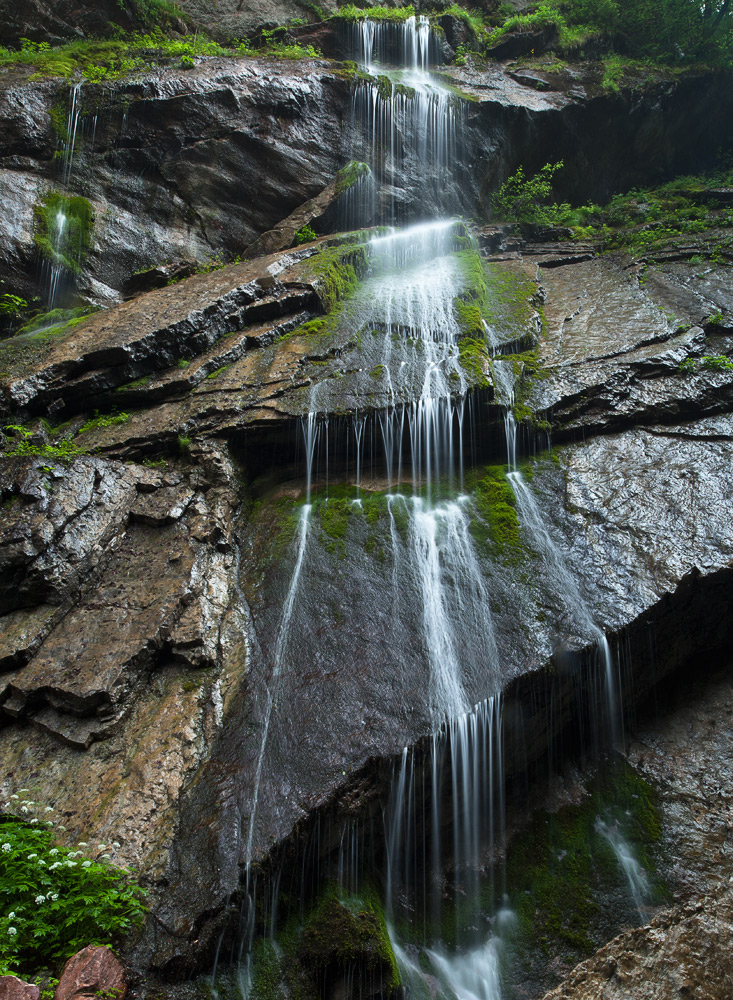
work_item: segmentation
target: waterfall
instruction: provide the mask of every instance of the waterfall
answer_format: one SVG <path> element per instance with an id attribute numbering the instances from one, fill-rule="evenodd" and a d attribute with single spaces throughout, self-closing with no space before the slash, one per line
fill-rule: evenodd
<path id="1" fill-rule="evenodd" d="M 410 17 L 401 25 L 362 19 L 353 26 L 352 48 L 364 77 L 354 87 L 351 115 L 354 138 L 351 158 L 369 163 L 375 176 L 384 188 L 386 199 L 383 207 L 375 204 L 376 188 L 373 184 L 363 194 L 369 200 L 362 205 L 367 222 L 383 221 L 393 225 L 404 218 L 399 192 L 404 177 L 409 177 L 411 186 L 418 185 L 425 202 L 429 196 L 436 208 L 444 214 L 458 210 L 460 201 L 454 181 L 457 156 L 457 136 L 461 130 L 463 105 L 441 80 L 429 71 L 429 66 L 437 60 L 437 50 L 427 16 Z"/>
<path id="2" fill-rule="evenodd" d="M 472 501 L 464 492 L 464 424 L 470 384 L 460 362 L 459 343 L 463 333 L 454 303 L 466 283 L 456 252 L 467 236 L 455 220 L 458 150 L 462 105 L 431 71 L 438 58 L 428 19 L 421 15 L 399 25 L 360 19 L 351 28 L 351 43 L 363 73 L 354 85 L 351 118 L 351 159 L 368 162 L 375 182 L 360 185 L 349 210 L 360 212 L 358 224 L 387 223 L 393 227 L 408 216 L 430 220 L 374 236 L 369 243 L 370 275 L 337 314 L 341 332 L 369 338 L 368 358 L 386 389 L 387 404 L 365 409 L 357 392 L 345 441 L 357 508 L 366 506 L 368 442 L 381 441 L 388 486 L 389 552 L 384 554 L 393 617 L 400 619 L 406 589 L 418 597 L 420 616 L 411 639 L 426 670 L 420 695 L 431 732 L 423 749 L 405 748 L 396 761 L 384 812 L 384 903 L 393 947 L 409 996 L 440 994 L 453 1000 L 501 1000 L 501 970 L 507 933 L 515 919 L 507 903 L 504 862 L 505 806 L 501 672 L 489 591 L 471 535 Z M 305 499 L 292 552 L 294 560 L 275 645 L 254 780 L 246 855 L 246 893 L 255 896 L 250 867 L 262 774 L 285 654 L 292 641 L 291 622 L 304 575 L 311 528 L 329 501 L 328 380 L 313 386 L 301 427 L 305 456 Z M 500 338 L 484 323 L 497 401 L 504 407 L 508 474 L 521 524 L 573 623 L 596 644 L 604 663 L 609 714 L 615 720 L 616 701 L 612 652 L 517 465 L 517 426 L 514 414 L 515 365 L 496 356 Z M 343 898 L 360 892 L 363 847 L 357 822 L 346 821 L 337 837 L 335 876 Z M 406 175 L 423 200 L 422 216 L 405 205 L 400 181 Z M 480 677 L 483 700 L 474 705 L 468 674 Z M 252 945 L 254 898 L 247 906 L 246 949 Z M 250 984 L 248 963 L 241 977 L 245 996 Z M 331 431 L 343 433 L 343 424 L 333 417 Z M 274 935 L 275 896 L 268 927 Z"/>
<path id="3" fill-rule="evenodd" d="M 59 188 L 64 193 L 66 209 L 60 208 L 54 212 L 48 211 L 46 220 L 48 245 L 52 259 L 43 259 L 41 263 L 41 283 L 46 289 L 46 296 L 49 310 L 56 307 L 65 283 L 73 272 L 66 262 L 69 258 L 76 256 L 73 266 L 80 264 L 80 247 L 74 247 L 74 212 L 67 216 L 68 199 L 71 195 L 72 181 L 79 144 L 84 132 L 82 113 L 81 91 L 83 80 L 70 86 L 64 131 L 59 133 L 57 154 L 60 163 Z M 92 133 L 91 140 L 92 146 L 96 135 L 97 114 L 91 118 Z"/>

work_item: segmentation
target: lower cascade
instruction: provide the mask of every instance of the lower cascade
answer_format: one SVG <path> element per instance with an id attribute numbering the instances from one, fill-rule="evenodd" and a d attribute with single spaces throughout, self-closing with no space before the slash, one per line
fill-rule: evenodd
<path id="1" fill-rule="evenodd" d="M 650 1000 L 729 1000 L 733 995 L 733 757 L 730 652 L 733 635 L 733 298 L 733 171 L 730 144 L 733 14 L 726 4 L 601 9 L 575 0 L 521 10 L 431 5 L 200 4 L 195 1 L 52 5 L 42 26 L 32 0 L 19 0 L 0 33 L 0 499 L 0 974 L 13 1000 L 71 1000 L 81 990 L 104 1000 Z"/>

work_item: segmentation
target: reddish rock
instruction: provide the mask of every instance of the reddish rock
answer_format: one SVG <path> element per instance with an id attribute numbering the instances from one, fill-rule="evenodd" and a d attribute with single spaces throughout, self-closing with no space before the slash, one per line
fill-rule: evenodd
<path id="1" fill-rule="evenodd" d="M 124 969 L 114 953 L 107 947 L 89 945 L 70 958 L 64 967 L 55 995 L 56 1000 L 97 1000 L 101 994 L 106 1000 L 125 1000 L 128 988 Z"/>
<path id="2" fill-rule="evenodd" d="M 36 985 L 28 983 L 12 975 L 0 976 L 0 1000 L 39 1000 L 40 994 L 40 988 Z"/>

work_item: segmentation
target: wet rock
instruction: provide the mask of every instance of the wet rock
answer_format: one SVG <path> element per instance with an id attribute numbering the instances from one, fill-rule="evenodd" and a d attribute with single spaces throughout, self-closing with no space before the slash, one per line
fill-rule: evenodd
<path id="1" fill-rule="evenodd" d="M 498 44 L 486 50 L 487 55 L 498 60 L 511 59 L 532 53 L 541 54 L 557 41 L 558 33 L 557 25 L 547 24 L 536 30 L 515 30 L 506 33 Z"/>
<path id="2" fill-rule="evenodd" d="M 320 232 L 329 225 L 328 219 L 330 215 L 330 224 L 333 229 L 342 221 L 338 218 L 337 207 L 339 200 L 344 193 L 369 175 L 370 171 L 366 164 L 356 163 L 352 161 L 339 171 L 336 177 L 321 193 L 298 208 L 275 228 L 263 234 L 245 250 L 245 255 L 250 258 L 272 253 L 292 246 L 297 242 L 296 238 L 299 231 L 308 226 Z"/>
<path id="3" fill-rule="evenodd" d="M 329 995 L 340 995 L 356 987 L 362 996 L 394 996 L 400 994 L 399 974 L 389 941 L 383 916 L 357 899 L 343 901 L 333 898 L 323 901 L 309 919 L 300 936 L 298 947 L 299 959 L 321 988 Z"/>
<path id="4" fill-rule="evenodd" d="M 40 994 L 40 990 L 39 986 L 26 982 L 15 976 L 10 975 L 0 976 L 0 1000 L 39 1000 Z"/>
<path id="5" fill-rule="evenodd" d="M 121 5 L 112 0 L 103 0 L 97 4 L 76 3 L 72 0 L 50 3 L 39 0 L 22 0 L 22 2 L 4 6 L 2 27 L 0 31 L 0 42 L 4 45 L 19 47 L 21 38 L 25 37 L 37 42 L 57 43 L 85 37 L 87 35 L 102 36 L 111 34 L 116 26 L 129 31 L 143 26 L 133 12 L 131 3 Z"/>
<path id="6" fill-rule="evenodd" d="M 86 143 L 77 163 L 95 218 L 92 246 L 75 284 L 80 294 L 99 305 L 115 302 L 139 269 L 164 268 L 162 262 L 194 257 L 203 262 L 218 254 L 232 258 L 321 191 L 358 149 L 358 126 L 350 114 L 352 79 L 344 68 L 313 60 L 278 62 L 248 57 L 237 59 L 208 59 L 184 73 L 172 67 L 101 87 L 84 84 L 78 95 L 82 131 L 98 110 L 94 146 Z M 453 83 L 476 99 L 465 107 L 464 139 L 456 156 L 456 209 L 467 215 L 489 217 L 491 192 L 520 164 L 533 173 L 549 159 L 565 159 L 565 168 L 557 180 L 557 196 L 578 201 L 605 201 L 614 191 L 653 181 L 663 174 L 699 171 L 710 166 L 731 115 L 731 90 L 725 74 L 688 76 L 662 83 L 645 97 L 599 94 L 597 77 L 579 71 L 570 90 L 542 91 L 518 82 L 499 64 L 449 68 Z M 35 278 L 37 253 L 33 238 L 33 208 L 59 181 L 50 165 L 57 144 L 49 109 L 69 103 L 66 84 L 13 81 L 0 91 L 0 112 L 4 141 L 0 156 L 0 195 L 6 208 L 0 228 L 0 278 L 27 297 L 48 295 Z M 421 218 L 438 207 L 427 202 L 428 194 L 407 185 L 393 192 L 405 218 Z M 147 206 L 149 224 L 141 230 L 136 213 L 142 199 Z M 260 178 L 254 197 L 241 178 Z M 600 163 L 597 150 L 608 151 Z M 624 149 L 623 158 L 610 151 Z"/>
<path id="7" fill-rule="evenodd" d="M 125 1000 L 128 988 L 125 972 L 120 962 L 110 948 L 90 945 L 71 957 L 64 966 L 55 994 L 55 1000 L 95 1000 L 102 995 L 112 1000 Z"/>
<path id="8" fill-rule="evenodd" d="M 159 265 L 134 273 L 124 285 L 122 289 L 126 297 L 133 297 L 156 288 L 161 288 L 189 277 L 194 274 L 198 266 L 197 261 L 189 260 L 187 261 L 180 261 L 173 264 Z"/>
<path id="9" fill-rule="evenodd" d="M 706 678 L 699 672 L 681 674 L 661 697 L 656 720 L 638 725 L 630 741 L 627 758 L 657 790 L 662 816 L 662 855 L 667 858 L 666 878 L 674 891 L 675 906 L 667 906 L 645 926 L 621 934 L 576 969 L 544 1000 L 576 1000 L 592 995 L 614 1000 L 629 996 L 658 1000 L 674 995 L 719 1000 L 729 997 L 733 988 L 731 945 L 733 938 L 733 852 L 730 839 L 730 809 L 733 802 L 733 788 L 730 781 L 731 745 L 727 724 L 731 711 L 731 681 L 725 668 Z"/>

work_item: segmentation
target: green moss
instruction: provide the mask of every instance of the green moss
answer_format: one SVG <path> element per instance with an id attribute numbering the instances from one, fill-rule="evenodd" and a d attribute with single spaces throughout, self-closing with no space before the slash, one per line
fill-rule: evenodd
<path id="1" fill-rule="evenodd" d="M 358 287 L 361 279 L 367 272 L 369 266 L 366 245 L 360 244 L 344 244 L 337 246 L 322 247 L 319 252 L 306 262 L 306 278 L 314 281 L 326 313 L 330 313 L 340 301 L 354 294 Z"/>
<path id="2" fill-rule="evenodd" d="M 537 286 L 530 278 L 510 265 L 504 265 L 490 262 L 485 265 L 485 280 L 487 291 L 484 317 L 489 325 L 505 338 L 514 340 L 531 339 L 536 335 L 532 322 L 536 308 L 532 300 L 537 291 Z"/>
<path id="3" fill-rule="evenodd" d="M 133 391 L 144 388 L 146 386 L 152 381 L 152 375 L 148 374 L 116 388 L 114 392 L 121 393 L 129 391 Z"/>
<path id="4" fill-rule="evenodd" d="M 213 371 L 205 377 L 210 380 L 218 378 L 222 374 L 228 370 L 232 366 L 229 364 L 221 367 Z"/>
<path id="5" fill-rule="evenodd" d="M 50 191 L 34 209 L 34 242 L 42 257 L 56 266 L 60 266 L 73 273 L 78 273 L 90 247 L 93 229 L 94 216 L 91 202 L 80 196 L 69 196 L 57 191 Z"/>
<path id="6" fill-rule="evenodd" d="M 332 888 L 325 890 L 303 927 L 298 945 L 299 956 L 306 966 L 316 972 L 344 970 L 356 967 L 364 978 L 381 978 L 385 992 L 390 995 L 400 989 L 401 983 L 398 967 L 390 941 L 382 907 L 376 894 L 367 892 L 357 896 L 347 896 Z"/>
<path id="7" fill-rule="evenodd" d="M 635 772 L 624 763 L 617 763 L 597 777 L 591 785 L 586 799 L 578 806 L 567 806 L 553 814 L 543 813 L 536 814 L 527 830 L 510 845 L 507 855 L 507 880 L 512 908 L 518 917 L 518 930 L 515 950 L 522 961 L 534 961 L 531 953 L 538 943 L 546 954 L 569 953 L 573 962 L 593 952 L 620 918 L 603 910 L 602 901 L 616 894 L 627 895 L 626 881 L 612 848 L 597 828 L 598 817 L 617 824 L 647 873 L 653 894 L 659 902 L 666 891 L 656 872 L 655 851 L 661 837 L 661 818 L 654 790 Z"/>
<path id="8" fill-rule="evenodd" d="M 400 7 L 374 6 L 363 9 L 352 4 L 347 4 L 339 7 L 338 12 L 332 16 L 336 19 L 353 22 L 364 19 L 386 21 L 403 22 L 416 15 L 414 5 L 408 5 Z"/>
<path id="9" fill-rule="evenodd" d="M 347 165 L 339 170 L 336 177 L 336 195 L 340 196 L 365 177 L 369 175 L 371 171 L 367 164 L 359 161 L 350 161 Z"/>
<path id="10" fill-rule="evenodd" d="M 477 339 L 465 337 L 459 341 L 459 361 L 466 373 L 479 384 L 490 385 L 486 372 L 489 364 L 489 351 L 485 339 Z"/>
<path id="11" fill-rule="evenodd" d="M 96 310 L 54 310 L 36 317 L 13 337 L 0 343 L 0 384 L 7 384 L 17 378 L 25 377 L 34 372 L 52 349 L 54 342 L 67 336 L 87 319 L 89 313 Z"/>
<path id="12" fill-rule="evenodd" d="M 94 417 L 88 420 L 71 436 L 60 436 L 60 427 L 55 430 L 56 437 L 49 442 L 36 444 L 30 443 L 34 433 L 30 428 L 15 424 L 6 426 L 5 431 L 15 435 L 9 439 L 9 445 L 2 453 L 5 457 L 16 456 L 35 456 L 68 461 L 78 456 L 90 453 L 88 448 L 76 440 L 82 435 L 98 428 L 122 424 L 129 420 L 129 413 L 115 413 L 107 415 L 99 415 L 95 413 Z M 48 428 L 48 424 L 44 422 L 44 427 Z"/>
<path id="13" fill-rule="evenodd" d="M 467 480 L 467 485 L 471 491 L 476 512 L 478 516 L 472 523 L 471 529 L 476 540 L 489 545 L 495 554 L 511 560 L 518 558 L 524 552 L 520 532 L 520 524 L 516 508 L 516 499 L 511 486 L 507 479 L 505 466 L 494 465 L 486 467 L 473 473 Z"/>

